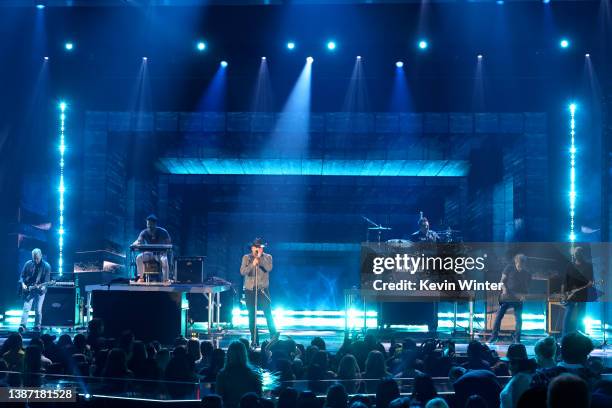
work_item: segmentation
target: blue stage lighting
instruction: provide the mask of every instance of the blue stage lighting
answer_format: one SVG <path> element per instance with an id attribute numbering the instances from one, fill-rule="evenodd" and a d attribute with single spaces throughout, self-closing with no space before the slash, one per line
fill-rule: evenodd
<path id="1" fill-rule="evenodd" d="M 328 50 L 332 51 L 335 50 L 337 45 L 336 44 L 334 41 L 328 41 L 327 46 Z"/>
<path id="2" fill-rule="evenodd" d="M 64 195 L 65 191 L 64 176 L 64 169 L 65 163 L 64 156 L 66 148 L 65 141 L 65 134 L 66 114 L 67 104 L 63 101 L 59 103 L 60 115 L 60 130 L 59 132 L 60 138 L 59 150 L 60 154 L 60 176 L 58 192 L 59 190 L 59 208 L 58 251 L 58 271 L 61 276 L 63 273 L 63 264 L 64 242 Z"/>
<path id="3" fill-rule="evenodd" d="M 550 0 L 543 0 L 541 1 L 545 4 L 549 4 L 550 2 Z"/>
<path id="4" fill-rule="evenodd" d="M 396 65 L 397 68 L 402 68 L 404 65 L 405 64 L 401 61 L 397 61 L 395 65 Z"/>
<path id="5" fill-rule="evenodd" d="M 49 59 L 48 55 L 47 57 L 46 55 L 44 58 L 45 61 L 48 61 Z"/>
<path id="6" fill-rule="evenodd" d="M 359 55 L 357 56 L 356 57 L 357 60 L 361 60 L 362 57 Z"/>
<path id="7" fill-rule="evenodd" d="M 221 67 L 226 68 L 228 66 L 228 62 L 224 60 L 225 61 L 221 61 L 220 64 Z"/>
<path id="8" fill-rule="evenodd" d="M 144 57 L 141 59 L 145 62 L 148 61 L 148 57 Z"/>
<path id="9" fill-rule="evenodd" d="M 294 42 L 290 41 L 289 43 L 288 41 L 286 45 L 287 49 L 291 50 L 295 49 L 296 45 Z"/>
<path id="10" fill-rule="evenodd" d="M 569 201 L 570 231 L 569 238 L 570 242 L 575 242 L 576 238 L 575 231 L 575 214 L 576 192 L 575 184 L 576 178 L 576 171 L 575 167 L 576 159 L 575 132 L 575 113 L 577 107 L 575 103 L 569 104 L 570 118 L 570 184 Z"/>
<path id="11" fill-rule="evenodd" d="M 310 57 L 310 56 L 306 58 L 306 61 L 310 64 L 314 61 L 313 57 Z"/>
<path id="12" fill-rule="evenodd" d="M 586 58 L 590 58 L 590 54 L 588 53 L 586 53 L 585 56 Z"/>
<path id="13" fill-rule="evenodd" d="M 499 5 L 503 5 L 504 4 L 504 0 L 498 0 L 495 2 Z"/>
<path id="14" fill-rule="evenodd" d="M 197 43 L 197 47 L 196 45 L 198 51 L 204 51 L 207 47 L 205 42 L 201 41 Z"/>
<path id="15" fill-rule="evenodd" d="M 266 61 L 268 59 L 264 56 L 262 56 L 261 59 L 262 61 Z"/>
<path id="16" fill-rule="evenodd" d="M 36 4 L 36 8 L 40 10 L 44 9 L 45 8 L 45 4 L 41 3 L 37 3 L 39 4 Z"/>
<path id="17" fill-rule="evenodd" d="M 68 51 L 72 51 L 74 47 L 74 44 L 71 42 L 66 42 L 65 45 L 65 49 Z"/>
<path id="18" fill-rule="evenodd" d="M 477 57 L 480 61 L 483 57 L 483 55 L 482 54 L 478 54 Z"/>
<path id="19" fill-rule="evenodd" d="M 560 47 L 563 48 L 568 48 L 570 44 L 568 40 L 566 39 L 562 39 L 560 42 Z"/>
<path id="20" fill-rule="evenodd" d="M 428 48 L 428 42 L 424 40 L 420 40 L 418 44 L 418 47 L 422 50 L 424 50 Z"/>

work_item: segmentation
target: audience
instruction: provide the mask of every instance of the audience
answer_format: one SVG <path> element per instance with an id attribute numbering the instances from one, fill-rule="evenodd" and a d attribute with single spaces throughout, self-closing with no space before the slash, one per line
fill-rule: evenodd
<path id="1" fill-rule="evenodd" d="M 486 407 L 493 408 L 554 407 L 567 406 L 600 408 L 612 406 L 612 382 L 600 379 L 603 363 L 588 357 L 594 347 L 588 336 L 574 332 L 563 337 L 558 353 L 555 338 L 542 338 L 534 346 L 534 358 L 530 359 L 525 346 L 519 343 L 510 345 L 503 360 L 478 341 L 468 343 L 467 356 L 450 353 L 448 343 L 430 338 L 419 344 L 410 339 L 392 343 L 388 350 L 371 335 L 361 340 L 346 339 L 338 351 L 333 353 L 322 337 L 314 338 L 307 347 L 291 339 L 263 342 L 261 351 L 250 350 L 246 338 L 231 342 L 226 352 L 207 341 L 177 337 L 169 349 L 156 342 L 142 342 L 127 330 L 117 340 L 104 338 L 103 321 L 91 321 L 87 334 L 53 336 L 46 334 L 24 341 L 19 333 L 10 333 L 0 349 L 0 385 L 40 387 L 49 373 L 91 376 L 90 382 L 111 393 L 151 393 L 179 399 L 201 398 L 205 408 L 445 408 Z M 446 388 L 437 388 L 436 384 L 453 387 L 451 392 Z M 432 377 L 445 377 L 435 383 Z M 14 374 L 1 373 L 10 369 Z M 273 401 L 262 395 L 278 399 Z"/>
<path id="2" fill-rule="evenodd" d="M 227 349 L 225 365 L 219 372 L 217 376 L 216 387 L 216 392 L 223 398 L 224 408 L 237 408 L 240 402 L 240 398 L 246 393 L 251 392 L 261 395 L 262 389 L 262 381 L 260 373 L 250 365 L 247 355 L 247 350 L 243 342 L 237 341 L 233 341 Z"/>
<path id="3" fill-rule="evenodd" d="M 435 398 L 431 400 L 425 405 L 425 408 L 449 408 L 449 406 L 447 402 L 442 398 Z"/>
<path id="4" fill-rule="evenodd" d="M 600 375 L 589 368 L 587 363 L 589 355 L 594 348 L 590 338 L 578 332 L 572 332 L 563 337 L 561 345 L 561 361 L 555 366 L 539 370 L 534 375 L 531 383 L 531 387 L 538 387 L 548 388 L 549 383 L 556 377 L 562 374 L 567 373 L 574 374 L 585 380 L 590 387 L 600 379 Z"/>
<path id="5" fill-rule="evenodd" d="M 537 341 L 534 347 L 535 354 L 537 363 L 539 368 L 550 368 L 555 366 L 556 364 L 557 345 L 556 341 L 553 337 L 549 336 L 549 337 L 544 338 Z"/>
<path id="6" fill-rule="evenodd" d="M 532 378 L 536 368 L 536 362 L 528 358 L 526 347 L 522 344 L 516 343 L 509 346 L 506 357 L 509 363 L 509 367 L 512 378 L 505 386 L 501 392 L 500 396 L 501 402 L 501 408 L 516 408 L 519 400 L 523 393 L 529 389 Z"/>
<path id="7" fill-rule="evenodd" d="M 350 354 L 345 354 L 341 359 L 339 363 L 337 372 L 337 376 L 348 393 L 354 394 L 358 391 L 360 383 L 359 380 L 361 376 L 359 367 L 356 360 L 354 356 Z"/>
<path id="8" fill-rule="evenodd" d="M 564 373 L 557 376 L 551 380 L 547 396 L 547 408 L 584 407 L 590 407 L 590 395 L 587 383 L 581 378 L 573 374 Z"/>
<path id="9" fill-rule="evenodd" d="M 463 368 L 471 370 L 490 370 L 491 366 L 488 362 L 484 360 L 483 355 L 484 349 L 482 344 L 476 340 L 472 340 L 468 345 L 467 350 L 467 362 L 462 365 Z"/>
<path id="10" fill-rule="evenodd" d="M 379 350 L 371 350 L 369 353 L 365 362 L 365 371 L 360 377 L 371 381 L 366 381 L 365 386 L 367 393 L 375 393 L 378 382 L 372 380 L 378 380 L 392 376 L 387 370 L 384 356 Z"/>
<path id="11" fill-rule="evenodd" d="M 348 404 L 348 394 L 345 388 L 342 384 L 334 384 L 328 388 L 325 403 L 325 408 L 347 408 Z"/>
<path id="12" fill-rule="evenodd" d="M 396 398 L 400 397 L 399 387 L 395 379 L 383 379 L 379 384 L 377 388 L 376 395 L 376 408 L 388 408 L 390 403 Z"/>
<path id="13" fill-rule="evenodd" d="M 422 374 L 415 377 L 411 400 L 411 404 L 420 406 L 424 405 L 432 399 L 437 397 L 437 392 L 433 380 L 430 376 Z"/>

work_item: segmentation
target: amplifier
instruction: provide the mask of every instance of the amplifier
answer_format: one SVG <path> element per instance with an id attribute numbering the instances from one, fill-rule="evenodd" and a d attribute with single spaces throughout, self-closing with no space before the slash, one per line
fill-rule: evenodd
<path id="1" fill-rule="evenodd" d="M 178 283 L 202 284 L 204 280 L 204 268 L 205 256 L 196 256 L 194 257 L 178 257 L 176 263 L 176 279 Z"/>
<path id="2" fill-rule="evenodd" d="M 77 289 L 73 286 L 66 286 L 64 287 L 55 285 L 47 287 L 47 292 L 44 300 L 43 307 L 42 326 L 74 326 L 79 320 L 79 314 L 77 296 Z"/>

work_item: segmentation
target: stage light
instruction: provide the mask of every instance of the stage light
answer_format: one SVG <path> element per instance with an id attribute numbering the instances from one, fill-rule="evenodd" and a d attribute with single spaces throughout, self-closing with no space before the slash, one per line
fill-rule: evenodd
<path id="1" fill-rule="evenodd" d="M 314 60 L 313 57 L 310 56 L 306 58 L 307 63 L 312 64 Z"/>
<path id="2" fill-rule="evenodd" d="M 355 58 L 358 60 L 361 60 L 362 57 L 359 55 Z"/>
<path id="3" fill-rule="evenodd" d="M 560 42 L 560 47 L 563 48 L 568 48 L 570 44 L 568 40 L 566 39 L 562 39 Z"/>
<path id="4" fill-rule="evenodd" d="M 477 57 L 480 61 L 483 57 L 483 55 L 482 54 L 478 54 Z"/>
<path id="5" fill-rule="evenodd" d="M 498 0 L 495 2 L 499 5 L 503 5 L 504 4 L 504 0 Z"/>
<path id="6" fill-rule="evenodd" d="M 395 64 L 397 68 L 402 68 L 404 65 L 405 64 L 401 61 L 397 61 Z"/>
<path id="7" fill-rule="evenodd" d="M 148 59 L 147 57 L 143 57 L 142 60 L 146 62 Z"/>
<path id="8" fill-rule="evenodd" d="M 294 42 L 287 42 L 286 46 L 287 48 L 287 49 L 291 50 L 295 49 L 296 45 Z"/>
<path id="9" fill-rule="evenodd" d="M 261 59 L 263 61 L 265 61 L 267 58 L 264 56 L 262 56 Z"/>
<path id="10" fill-rule="evenodd" d="M 328 50 L 332 51 L 336 49 L 336 43 L 333 41 L 328 41 L 327 46 Z"/>
<path id="11" fill-rule="evenodd" d="M 204 51 L 206 48 L 207 47 L 205 42 L 201 41 L 197 43 L 197 47 L 196 45 L 198 51 Z"/>
<path id="12" fill-rule="evenodd" d="M 225 61 L 221 61 L 220 64 L 221 67 L 226 68 L 228 66 L 228 62 L 224 60 Z"/>
<path id="13" fill-rule="evenodd" d="M 569 203 L 570 231 L 569 238 L 570 242 L 575 242 L 576 238 L 575 231 L 575 214 L 576 192 L 575 186 L 576 176 L 575 161 L 576 157 L 575 134 L 575 113 L 577 107 L 575 103 L 569 104 L 570 118 L 570 182 Z"/>
<path id="14" fill-rule="evenodd" d="M 586 53 L 585 56 L 586 58 L 590 58 L 590 54 L 588 53 Z"/>
<path id="15" fill-rule="evenodd" d="M 424 40 L 420 40 L 418 44 L 418 47 L 422 50 L 424 50 L 428 48 L 428 42 Z"/>
<path id="16" fill-rule="evenodd" d="M 63 273 L 64 232 L 65 234 L 64 223 L 64 196 L 65 192 L 64 175 L 64 171 L 65 161 L 64 157 L 66 148 L 65 141 L 66 110 L 68 105 L 63 101 L 59 103 L 60 117 L 60 129 L 59 133 L 60 139 L 59 149 L 60 155 L 60 166 L 59 195 L 59 221 L 58 236 L 59 234 L 58 243 L 58 271 L 61 277 Z"/>
<path id="17" fill-rule="evenodd" d="M 45 8 L 45 4 L 41 3 L 37 3 L 39 4 L 36 4 L 36 8 L 40 10 L 44 9 Z"/>
<path id="18" fill-rule="evenodd" d="M 541 1 L 545 4 L 549 4 L 550 2 L 550 0 L 543 0 Z"/>
<path id="19" fill-rule="evenodd" d="M 46 55 L 44 58 L 45 61 L 48 61 L 49 59 L 48 55 L 47 57 Z"/>
<path id="20" fill-rule="evenodd" d="M 66 42 L 64 46 L 67 51 L 72 51 L 74 47 L 74 44 L 71 42 Z"/>

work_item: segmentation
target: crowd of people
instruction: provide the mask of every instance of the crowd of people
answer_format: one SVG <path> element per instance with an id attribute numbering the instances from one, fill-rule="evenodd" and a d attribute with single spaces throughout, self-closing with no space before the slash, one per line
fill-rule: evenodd
<path id="1" fill-rule="evenodd" d="M 104 338 L 103 321 L 92 319 L 87 334 L 53 336 L 49 333 L 32 339 L 25 348 L 20 333 L 13 333 L 4 342 L 0 351 L 0 385 L 40 386 L 44 375 L 60 374 L 88 377 L 88 384 L 96 384 L 109 392 L 121 393 L 139 391 L 164 392 L 175 398 L 199 396 L 205 405 L 214 408 L 326 408 L 490 407 L 612 407 L 612 381 L 602 379 L 604 367 L 601 361 L 589 357 L 594 345 L 586 335 L 576 332 L 564 336 L 559 345 L 553 337 L 542 338 L 535 346 L 535 358 L 529 358 L 525 345 L 518 343 L 512 344 L 503 359 L 485 344 L 475 341 L 469 343 L 466 356 L 456 355 L 453 342 L 430 339 L 418 344 L 409 338 L 392 342 L 388 349 L 372 335 L 356 340 L 346 339 L 337 352 L 330 353 L 323 338 L 315 337 L 308 346 L 286 339 L 263 343 L 260 350 L 250 349 L 248 339 L 233 341 L 226 350 L 215 348 L 211 342 L 178 337 L 172 347 L 165 347 L 158 342 L 145 343 L 136 339 L 131 332 L 125 332 L 117 339 Z M 451 390 L 440 390 L 440 376 Z"/>

